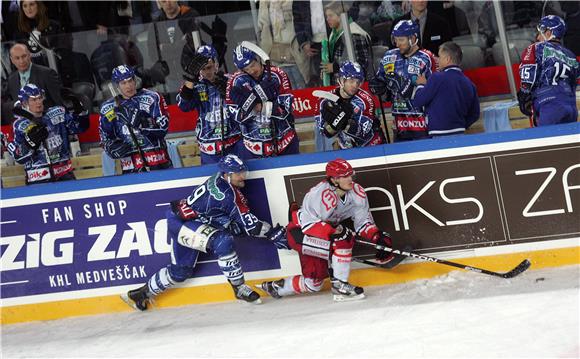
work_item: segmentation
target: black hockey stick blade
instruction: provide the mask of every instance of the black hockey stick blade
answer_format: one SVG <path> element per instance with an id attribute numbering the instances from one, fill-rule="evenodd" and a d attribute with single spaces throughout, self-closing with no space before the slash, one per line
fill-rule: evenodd
<path id="1" fill-rule="evenodd" d="M 520 264 L 510 271 L 501 275 L 504 278 L 512 278 L 517 276 L 527 270 L 531 266 L 531 262 L 527 259 L 524 259 Z"/>

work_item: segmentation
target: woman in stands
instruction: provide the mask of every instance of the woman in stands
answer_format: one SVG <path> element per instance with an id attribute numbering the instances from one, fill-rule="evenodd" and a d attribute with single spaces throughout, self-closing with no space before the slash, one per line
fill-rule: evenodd
<path id="1" fill-rule="evenodd" d="M 56 35 L 63 32 L 60 23 L 54 20 L 48 18 L 48 14 L 46 6 L 42 1 L 28 0 L 22 0 L 20 4 L 18 19 L 18 29 L 14 36 L 16 41 L 27 45 L 31 53 L 32 62 L 40 65 L 49 66 L 47 54 L 42 50 L 56 48 L 57 39 Z"/>

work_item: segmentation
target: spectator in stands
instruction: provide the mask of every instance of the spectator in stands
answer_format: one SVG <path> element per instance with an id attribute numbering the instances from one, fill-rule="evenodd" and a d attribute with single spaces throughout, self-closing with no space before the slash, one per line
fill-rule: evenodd
<path id="1" fill-rule="evenodd" d="M 258 38 L 260 47 L 269 55 L 273 64 L 283 69 L 289 77 L 293 88 L 304 88 L 306 82 L 310 81 L 310 62 L 303 52 L 301 51 L 299 43 L 296 37 L 294 21 L 292 14 L 293 0 L 261 0 L 258 15 Z"/>
<path id="2" fill-rule="evenodd" d="M 150 58 L 155 60 L 154 68 L 161 72 L 165 78 L 164 82 L 168 87 L 168 92 L 177 92 L 181 84 L 180 60 L 185 40 L 192 46 L 193 44 L 191 36 L 187 36 L 193 31 L 198 30 L 196 19 L 199 15 L 196 10 L 182 4 L 175 0 L 159 0 L 158 4 L 161 10 L 160 16 L 155 19 L 155 23 L 150 25 L 148 33 L 148 46 Z"/>
<path id="3" fill-rule="evenodd" d="M 462 134 L 475 122 L 479 119 L 480 111 L 479 100 L 475 86 L 463 73 L 459 66 L 462 60 L 462 52 L 460 47 L 452 42 L 446 42 L 441 45 L 438 52 L 440 70 L 432 74 L 428 80 L 422 73 L 416 80 L 417 86 L 412 99 L 413 106 L 417 108 L 424 107 L 428 118 L 427 129 L 430 137 Z"/>
<path id="4" fill-rule="evenodd" d="M 420 34 L 419 41 L 421 47 L 430 51 L 433 53 L 437 53 L 439 46 L 443 43 L 451 40 L 451 32 L 448 24 L 445 19 L 434 13 L 427 10 L 427 0 L 411 0 L 411 11 L 407 14 L 399 18 L 393 22 L 393 25 L 397 24 L 400 20 L 412 20 L 419 23 L 420 27 Z M 394 28 L 393 26 L 391 33 Z"/>
<path id="5" fill-rule="evenodd" d="M 33 83 L 46 91 L 46 106 L 51 107 L 57 105 L 61 105 L 63 103 L 60 92 L 62 87 L 58 74 L 54 70 L 31 62 L 31 55 L 28 47 L 22 44 L 14 44 L 10 50 L 10 57 L 12 64 L 16 67 L 17 71 L 12 72 L 8 79 L 8 90 L 12 103 L 18 99 L 19 90 L 25 85 L 29 83 Z"/>
<path id="6" fill-rule="evenodd" d="M 8 147 L 10 153 L 18 163 L 24 165 L 26 184 L 34 184 L 48 182 L 75 180 L 71 159 L 69 135 L 83 132 L 89 127 L 88 112 L 79 100 L 72 97 L 73 110 L 70 112 L 62 106 L 49 107 L 45 112 L 44 99 L 44 91 L 30 82 L 20 90 L 18 96 L 19 102 L 14 109 L 16 119 L 13 125 L 14 131 L 14 141 Z"/>
<path id="7" fill-rule="evenodd" d="M 292 8 L 294 23 L 294 29 L 298 43 L 302 52 L 310 62 L 310 69 L 309 80 L 307 80 L 306 87 L 315 87 L 323 85 L 320 76 L 321 54 L 321 45 L 323 40 L 327 38 L 326 27 L 322 0 L 312 0 L 310 1 L 293 1 Z M 305 75 L 305 79 L 309 78 Z"/>
<path id="8" fill-rule="evenodd" d="M 112 70 L 112 81 L 120 94 L 104 102 L 101 107 L 99 131 L 102 145 L 106 153 L 113 159 L 120 159 L 122 168 L 123 174 L 166 169 L 173 167 L 167 149 L 165 138 L 169 125 L 169 119 L 166 105 L 163 97 L 156 92 L 145 89 L 137 90 L 134 70 L 125 65 L 121 65 Z"/>
<path id="9" fill-rule="evenodd" d="M 455 5 L 455 1 L 430 1 L 428 4 L 428 11 L 431 11 L 446 20 L 449 26 L 451 38 L 462 35 L 466 35 L 470 33 L 468 22 L 465 12 L 460 8 Z"/>
<path id="10" fill-rule="evenodd" d="M 325 11 L 326 21 L 328 25 L 332 30 L 329 39 L 329 57 L 331 62 L 321 64 L 321 72 L 331 74 L 334 79 L 334 83 L 338 85 L 339 69 L 341 63 L 348 60 L 345 43 L 344 44 L 343 28 L 344 24 L 341 24 L 340 14 L 346 11 L 343 7 L 342 3 L 338 1 L 334 1 L 325 6 Z M 352 37 L 356 62 L 360 64 L 365 72 L 365 78 L 368 78 L 370 61 L 371 61 L 371 36 L 363 30 L 360 26 L 349 19 L 349 26 Z"/>
<path id="11" fill-rule="evenodd" d="M 56 35 L 62 33 L 61 25 L 56 21 L 48 18 L 47 9 L 45 5 L 42 1 L 30 0 L 24 0 L 20 2 L 20 9 L 18 19 L 18 30 L 14 35 L 14 39 L 18 42 L 25 43 L 28 47 L 31 54 L 32 62 L 45 66 L 49 66 L 48 58 L 46 52 L 57 46 L 58 39 Z"/>

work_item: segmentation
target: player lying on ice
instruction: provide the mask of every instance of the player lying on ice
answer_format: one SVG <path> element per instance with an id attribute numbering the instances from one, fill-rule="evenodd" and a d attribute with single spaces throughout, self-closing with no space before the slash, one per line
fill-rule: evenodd
<path id="1" fill-rule="evenodd" d="M 171 203 L 171 209 L 166 212 L 168 232 L 172 239 L 171 264 L 161 269 L 149 279 L 146 284 L 121 296 L 126 303 L 141 311 L 147 310 L 152 298 L 178 283 L 192 277 L 198 256 L 200 252 L 212 254 L 218 258 L 218 265 L 232 287 L 236 298 L 251 303 L 260 303 L 260 295 L 245 283 L 243 270 L 234 247 L 234 236 L 244 235 L 265 238 L 271 241 L 279 248 L 287 248 L 285 228 L 279 225 L 273 227 L 266 222 L 260 220 L 250 212 L 246 199 L 239 189 L 244 187 L 248 169 L 244 162 L 232 153 L 221 159 L 218 164 L 219 172 L 212 176 L 202 184 L 195 187 L 189 197 Z"/>
<path id="2" fill-rule="evenodd" d="M 326 178 L 311 189 L 304 198 L 301 209 L 294 202 L 290 209 L 291 220 L 287 227 L 288 242 L 291 248 L 297 251 L 301 262 L 302 274 L 272 281 L 263 282 L 259 287 L 274 298 L 303 293 L 320 291 L 325 278 L 330 277 L 334 301 L 344 301 L 361 299 L 365 297 L 363 289 L 348 282 L 352 257 L 352 251 L 355 241 L 355 236 L 359 236 L 380 246 L 392 247 L 392 242 L 388 233 L 380 231 L 376 225 L 370 212 L 367 197 L 364 188 L 353 181 L 354 170 L 346 160 L 337 159 L 329 162 L 326 167 Z M 378 249 L 376 256 L 383 263 L 398 262 L 403 258 Z M 354 231 L 342 224 L 347 219 L 353 219 Z"/>

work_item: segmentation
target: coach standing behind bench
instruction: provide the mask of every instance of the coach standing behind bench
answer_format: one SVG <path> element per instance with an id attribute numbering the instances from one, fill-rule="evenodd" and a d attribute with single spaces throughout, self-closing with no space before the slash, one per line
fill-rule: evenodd
<path id="1" fill-rule="evenodd" d="M 439 62 L 440 70 L 432 74 L 428 81 L 423 75 L 418 77 L 416 83 L 419 84 L 413 96 L 412 103 L 416 108 L 424 106 L 428 121 L 428 132 L 431 137 L 459 134 L 463 134 L 468 127 L 478 120 L 480 113 L 480 105 L 475 86 L 463 73 L 459 66 L 462 59 L 462 52 L 460 47 L 452 42 L 445 42 L 439 48 Z"/>

